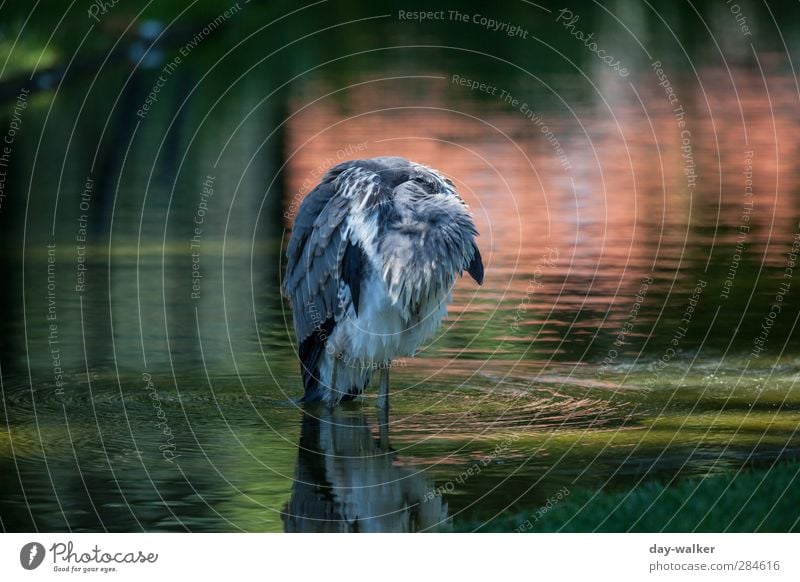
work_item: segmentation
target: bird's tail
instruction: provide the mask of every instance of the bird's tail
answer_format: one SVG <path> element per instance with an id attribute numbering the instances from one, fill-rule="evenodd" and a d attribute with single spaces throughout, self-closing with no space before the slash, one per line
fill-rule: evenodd
<path id="1" fill-rule="evenodd" d="M 322 382 L 321 371 L 323 360 L 326 354 L 325 346 L 334 328 L 335 322 L 333 318 L 328 318 L 323 324 L 319 326 L 306 338 L 302 342 L 299 347 L 299 357 L 301 364 L 301 371 L 304 388 L 304 395 L 301 401 L 306 402 L 319 401 L 325 399 L 326 387 Z"/>
<path id="2" fill-rule="evenodd" d="M 335 405 L 342 401 L 353 400 L 361 394 L 370 382 L 372 374 L 370 369 L 357 363 L 328 353 L 323 347 L 317 359 L 308 362 L 303 359 L 302 370 L 302 375 L 304 386 L 304 394 L 300 402 L 314 402 L 323 401 L 331 405 Z M 336 366 L 335 380 L 333 370 Z"/>
<path id="3" fill-rule="evenodd" d="M 319 369 L 309 370 L 303 365 L 302 374 L 304 389 L 304 393 L 301 402 L 317 402 L 325 399 L 326 392 L 326 388 L 319 379 Z"/>

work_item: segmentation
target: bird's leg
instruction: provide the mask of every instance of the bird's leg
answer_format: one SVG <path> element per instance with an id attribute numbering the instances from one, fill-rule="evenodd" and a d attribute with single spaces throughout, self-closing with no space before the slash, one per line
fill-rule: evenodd
<path id="1" fill-rule="evenodd" d="M 381 375 L 378 399 L 377 400 L 377 407 L 388 411 L 389 405 L 389 368 L 387 366 L 381 369 Z"/>
<path id="2" fill-rule="evenodd" d="M 380 448 L 384 451 L 390 451 L 388 425 L 389 427 L 389 406 L 388 397 L 389 375 L 389 371 L 388 366 L 381 370 L 381 376 L 378 400 L 377 401 L 379 428 Z"/>

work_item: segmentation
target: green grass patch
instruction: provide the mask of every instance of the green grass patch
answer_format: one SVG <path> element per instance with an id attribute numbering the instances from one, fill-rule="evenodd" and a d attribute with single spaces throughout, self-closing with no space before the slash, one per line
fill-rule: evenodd
<path id="1" fill-rule="evenodd" d="M 694 532 L 800 532 L 800 462 L 788 462 L 770 468 L 746 469 L 741 472 L 676 482 L 672 484 L 649 482 L 625 491 L 606 492 L 575 489 L 546 505 L 532 511 L 493 521 L 480 527 L 480 531 L 510 532 L 514 531 L 535 532 Z M 480 524 L 471 524 L 468 530 L 476 529 Z"/>

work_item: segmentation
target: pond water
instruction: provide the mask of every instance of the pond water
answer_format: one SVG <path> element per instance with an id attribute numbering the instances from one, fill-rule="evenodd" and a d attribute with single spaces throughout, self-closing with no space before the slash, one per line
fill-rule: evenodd
<path id="1" fill-rule="evenodd" d="M 619 41 L 617 55 L 631 55 L 628 80 L 593 59 L 584 63 L 588 76 L 574 70 L 523 72 L 500 59 L 440 48 L 411 47 L 379 68 L 364 56 L 342 71 L 313 71 L 280 89 L 284 75 L 235 77 L 210 62 L 176 71 L 158 104 L 143 117 L 136 114 L 158 71 L 111 68 L 93 92 L 77 80 L 32 94 L 24 111 L 0 214 L 4 278 L 0 332 L 0 528 L 10 531 L 445 531 L 476 528 L 502 515 L 532 513 L 563 487 L 612 490 L 645 482 L 701 477 L 800 456 L 800 353 L 797 332 L 800 285 L 793 262 L 800 244 L 800 134 L 795 130 L 800 96 L 787 54 L 766 51 L 718 62 L 702 59 L 691 72 L 655 40 L 649 59 Z M 452 179 L 474 212 L 487 274 L 483 286 L 459 279 L 444 328 L 415 358 L 398 361 L 391 371 L 391 412 L 385 419 L 374 409 L 374 392 L 333 412 L 296 403 L 302 391 L 289 309 L 279 294 L 285 244 L 296 204 L 325 169 L 341 159 L 399 154 L 437 168 Z M 460 78 L 483 82 L 499 90 L 470 90 Z M 652 65 L 661 52 L 667 84 Z"/>

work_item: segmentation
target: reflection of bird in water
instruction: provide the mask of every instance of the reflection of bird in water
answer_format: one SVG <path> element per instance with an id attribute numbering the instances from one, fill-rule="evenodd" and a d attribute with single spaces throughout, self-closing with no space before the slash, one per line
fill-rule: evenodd
<path id="1" fill-rule="evenodd" d="M 369 383 L 376 368 L 382 372 L 378 406 L 388 407 L 389 366 L 394 358 L 413 355 L 424 341 L 431 337 L 441 323 L 455 278 L 466 270 L 480 285 L 483 279 L 483 263 L 475 241 L 477 232 L 468 208 L 456 192 L 453 183 L 434 170 L 398 157 L 384 157 L 344 162 L 329 170 L 317 187 L 304 200 L 297 213 L 287 251 L 287 266 L 283 292 L 291 300 L 302 368 L 305 401 L 324 400 L 329 406 L 358 396 Z"/>
<path id="2" fill-rule="evenodd" d="M 314 411 L 322 416 L 305 411 L 303 416 L 296 473 L 291 498 L 283 510 L 282 517 L 286 532 L 405 532 L 442 530 L 446 527 L 447 507 L 440 497 L 431 494 L 433 483 L 412 467 L 399 467 L 395 454 L 388 449 L 388 438 L 382 446 L 373 434 L 363 412 L 346 407 L 331 411 L 320 408 Z"/>

